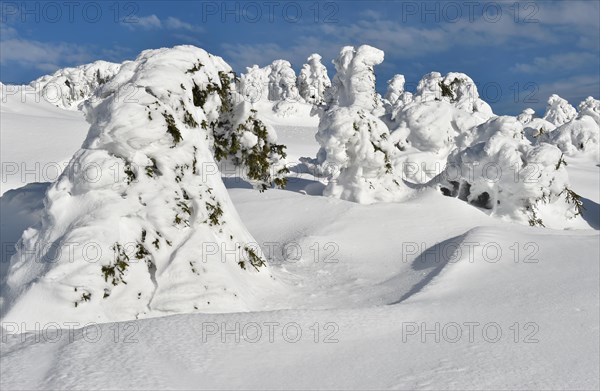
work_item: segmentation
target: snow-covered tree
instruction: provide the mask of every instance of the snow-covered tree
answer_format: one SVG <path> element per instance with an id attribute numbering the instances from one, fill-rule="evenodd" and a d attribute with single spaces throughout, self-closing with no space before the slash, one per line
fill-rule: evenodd
<path id="1" fill-rule="evenodd" d="M 41 224 L 25 231 L 2 286 L 2 316 L 4 321 L 115 321 L 155 315 L 197 311 L 235 311 L 253 309 L 258 303 L 255 292 L 273 283 L 261 251 L 239 218 L 223 184 L 211 150 L 211 130 L 201 125 L 217 120 L 225 104 L 223 89 L 231 69 L 223 60 L 195 47 L 179 46 L 174 48 L 143 51 L 135 61 L 124 64 L 121 69 L 102 89 L 96 99 L 88 101 L 86 115 L 91 126 L 86 140 L 57 181 L 48 189 Z M 137 99 L 125 102 L 120 94 L 135 89 Z M 216 95 L 201 93 L 211 86 L 221 85 Z M 251 133 L 242 135 L 247 145 L 256 143 Z"/>
<path id="2" fill-rule="evenodd" d="M 308 103 L 319 105 L 325 103 L 325 98 L 326 90 L 331 86 L 331 82 L 328 76 L 326 67 L 321 62 L 322 57 L 318 54 L 314 53 L 309 56 L 307 60 L 308 63 L 303 65 L 297 80 L 298 84 L 298 89 L 301 97 Z"/>
<path id="3" fill-rule="evenodd" d="M 398 74 L 393 76 L 393 78 L 389 80 L 387 84 L 388 86 L 385 98 L 391 105 L 395 104 L 398 99 L 400 99 L 404 92 L 405 78 L 403 75 Z"/>
<path id="4" fill-rule="evenodd" d="M 574 118 L 577 114 L 577 110 L 573 106 L 568 103 L 568 101 L 553 93 L 549 98 L 546 109 L 543 119 L 548 121 L 556 126 L 559 126 L 569 121 Z"/>
<path id="5" fill-rule="evenodd" d="M 439 72 L 432 72 L 427 74 L 419 81 L 415 95 L 415 99 L 422 102 L 433 101 L 445 101 L 451 103 L 457 108 L 471 113 L 476 112 L 489 116 L 493 114 L 490 107 L 487 103 L 480 99 L 476 86 L 472 79 L 464 73 L 452 72 L 443 77 Z"/>
<path id="6" fill-rule="evenodd" d="M 520 113 L 516 118 L 524 126 L 523 132 L 525 136 L 530 142 L 535 143 L 545 139 L 544 137 L 551 131 L 557 127 L 555 125 L 542 118 L 537 118 L 534 116 L 535 112 L 532 108 L 527 108 Z"/>
<path id="7" fill-rule="evenodd" d="M 321 146 L 316 162 L 329 176 L 329 181 L 324 191 L 324 195 L 363 203 L 397 200 L 406 195 L 406 190 L 401 184 L 400 180 L 394 173 L 392 160 L 397 148 L 391 143 L 388 127 L 377 117 L 371 113 L 378 108 L 378 97 L 375 91 L 375 75 L 372 67 L 383 62 L 384 52 L 366 44 L 357 48 L 349 46 L 343 48 L 334 62 L 337 72 L 333 79 L 332 92 L 332 100 L 322 114 L 316 138 Z"/>
<path id="8" fill-rule="evenodd" d="M 252 105 L 243 94 L 251 78 L 246 78 L 244 82 L 240 83 L 241 87 L 236 87 L 237 77 L 230 71 L 218 71 L 218 80 L 212 79 L 201 85 L 194 85 L 192 92 L 195 105 L 210 113 L 206 121 L 200 123 L 201 127 L 206 130 L 210 129 L 213 143 L 214 155 L 216 160 L 221 163 L 221 167 L 229 171 L 228 166 L 236 167 L 240 170 L 239 174 L 250 182 L 256 188 L 263 191 L 272 186 L 285 187 L 287 181 L 286 175 L 289 171 L 286 166 L 286 157 L 285 146 L 277 143 L 277 137 L 274 129 L 259 118 L 257 111 L 252 109 Z M 252 68 L 252 73 L 259 81 L 263 74 L 259 68 Z"/>
<path id="9" fill-rule="evenodd" d="M 241 75 L 238 89 L 243 99 L 251 103 L 254 103 L 260 101 L 267 101 L 269 97 L 268 87 L 269 83 L 269 67 L 260 68 L 257 64 L 250 67 L 246 68 L 246 73 Z"/>
<path id="10" fill-rule="evenodd" d="M 492 118 L 475 129 L 476 138 L 470 147 L 454 151 L 449 157 L 447 168 L 441 176 L 441 190 L 446 195 L 455 196 L 479 207 L 490 210 L 492 215 L 531 225 L 562 227 L 568 226 L 570 220 L 582 213 L 580 197 L 570 189 L 562 152 L 554 146 L 546 143 L 532 145 L 524 136 L 522 123 L 514 117 L 502 116 Z"/>
<path id="11" fill-rule="evenodd" d="M 296 75 L 289 61 L 283 60 L 276 60 L 269 66 L 270 70 L 268 77 L 269 83 L 269 93 L 268 98 L 272 101 L 277 101 L 286 100 L 291 102 L 295 102 L 301 100 L 296 83 Z"/>
<path id="12" fill-rule="evenodd" d="M 260 68 L 256 65 L 247 69 L 247 73 L 242 75 L 240 79 L 239 90 L 241 97 L 252 104 L 256 104 L 261 107 L 255 107 L 257 118 L 264 117 L 260 110 L 265 110 L 266 105 L 279 116 L 286 117 L 295 115 L 298 111 L 298 102 L 305 102 L 298 91 L 296 75 L 289 62 L 284 60 L 277 60 L 265 67 Z M 269 107 L 268 102 L 274 102 Z"/>
<path id="13" fill-rule="evenodd" d="M 398 74 L 392 77 L 388 82 L 387 92 L 384 99 L 384 103 L 386 114 L 390 115 L 392 120 L 395 120 L 394 114 L 399 112 L 404 106 L 413 101 L 412 93 L 404 90 L 405 82 L 405 76 Z"/>
<path id="14" fill-rule="evenodd" d="M 275 60 L 271 64 L 261 68 L 257 65 L 247 68 L 246 73 L 241 76 L 240 80 L 239 93 L 248 101 L 252 103 L 260 101 L 285 101 L 296 102 L 302 99 L 301 98 L 296 85 L 297 81 L 295 73 L 288 60 Z"/>
<path id="15" fill-rule="evenodd" d="M 104 61 L 96 61 L 96 62 L 72 68 L 64 68 L 57 71 L 51 75 L 47 75 L 37 79 L 31 83 L 31 86 L 37 89 L 45 100 L 61 108 L 75 110 L 79 107 L 81 103 L 92 96 L 96 90 L 108 81 L 119 71 L 121 64 L 112 63 Z"/>
<path id="16" fill-rule="evenodd" d="M 559 126 L 553 131 L 545 133 L 541 140 L 555 145 L 568 156 L 587 155 L 597 161 L 600 161 L 600 101 L 589 97 L 580 103 L 578 115 Z"/>
<path id="17" fill-rule="evenodd" d="M 599 126 L 600 124 L 600 100 L 594 98 L 590 96 L 583 101 L 578 105 L 578 117 L 580 118 L 585 115 L 592 117 Z"/>
<path id="18" fill-rule="evenodd" d="M 405 104 L 396 104 L 391 113 L 392 125 L 392 137 L 401 149 L 414 148 L 421 152 L 430 152 L 438 155 L 442 162 L 446 160 L 447 155 L 456 145 L 461 146 L 469 145 L 470 134 L 469 130 L 490 118 L 493 114 L 489 105 L 479 98 L 478 90 L 471 78 L 464 74 L 458 73 L 450 73 L 444 77 L 438 72 L 432 72 L 425 75 L 419 82 L 414 97 Z"/>
<path id="19" fill-rule="evenodd" d="M 534 117 L 535 111 L 531 108 L 527 108 L 522 111 L 522 113 L 517 116 L 517 120 L 518 120 L 524 125 L 529 124 L 527 123 L 531 122 Z"/>

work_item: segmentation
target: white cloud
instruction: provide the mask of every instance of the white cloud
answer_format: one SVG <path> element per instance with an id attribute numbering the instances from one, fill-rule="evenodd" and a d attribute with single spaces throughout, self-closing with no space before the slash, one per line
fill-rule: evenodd
<path id="1" fill-rule="evenodd" d="M 193 32 L 199 32 L 203 31 L 203 27 L 191 24 L 174 17 L 168 17 L 164 24 L 166 28 L 174 30 L 183 30 Z"/>
<path id="2" fill-rule="evenodd" d="M 600 3 L 593 1 L 569 1 L 567 2 L 557 2 L 539 3 L 535 17 L 541 23 L 551 25 L 566 25 L 578 30 L 586 30 L 591 29 L 595 30 L 597 35 L 600 12 Z"/>
<path id="3" fill-rule="evenodd" d="M 138 28 L 146 30 L 160 29 L 162 26 L 161 20 L 155 15 L 154 15 L 136 17 L 131 19 L 133 20 L 122 22 L 125 26 L 131 29 L 136 29 Z"/>
<path id="4" fill-rule="evenodd" d="M 274 60 L 279 59 L 284 59 L 290 61 L 294 67 L 298 68 L 305 63 L 308 56 L 313 53 L 319 53 L 323 58 L 323 62 L 326 66 L 339 52 L 342 44 L 332 41 L 327 41 L 314 37 L 301 37 L 297 42 L 284 46 L 274 43 L 254 44 L 230 43 L 226 43 L 221 46 L 223 50 L 222 55 L 236 71 L 244 73 L 246 68 L 256 64 L 262 66 L 269 64 Z"/>
<path id="5" fill-rule="evenodd" d="M 6 40 L 17 37 L 18 35 L 17 31 L 13 28 L 7 25 L 6 23 L 0 22 L 0 34 L 1 40 Z"/>
<path id="6" fill-rule="evenodd" d="M 90 45 L 84 45 L 62 42 L 43 42 L 24 38 L 19 35 L 17 30 L 0 23 L 0 64 L 23 67 L 38 70 L 44 73 L 50 73 L 60 68 L 68 66 L 75 66 L 101 59 L 109 61 L 114 60 L 120 60 L 124 57 L 131 54 L 130 49 L 118 45 L 103 49 Z"/>
<path id="7" fill-rule="evenodd" d="M 13 38 L 0 41 L 0 63 L 5 64 L 12 62 L 46 72 L 58 69 L 61 65 L 68 64 L 79 64 L 91 61 L 92 57 L 87 47 L 74 44 L 64 43 L 50 43 L 18 38 Z"/>
<path id="8" fill-rule="evenodd" d="M 571 52 L 569 53 L 561 53 L 544 57 L 535 57 L 531 63 L 516 63 L 511 69 L 511 71 L 519 73 L 528 73 L 526 74 L 543 72 L 572 70 L 579 69 L 587 65 L 599 63 L 599 58 L 596 54 L 581 52 Z"/>
<path id="9" fill-rule="evenodd" d="M 548 45 L 568 45 L 573 52 L 580 48 L 589 50 L 598 46 L 600 32 L 599 25 L 599 6 L 590 2 L 573 2 L 573 6 L 562 3 L 533 3 L 537 8 L 520 4 L 519 23 L 515 23 L 515 16 L 511 10 L 514 3 L 501 3 L 504 15 L 496 21 L 481 14 L 471 21 L 465 12 L 462 19 L 455 23 L 421 24 L 417 22 L 412 24 L 402 23 L 399 18 L 376 11 L 367 10 L 361 13 L 362 17 L 351 24 L 324 24 L 302 28 L 303 34 L 297 34 L 284 45 L 270 42 L 243 44 L 223 44 L 224 53 L 234 67 L 243 67 L 255 64 L 264 64 L 278 58 L 286 58 L 293 62 L 303 61 L 307 54 L 318 51 L 326 58 L 334 58 L 342 46 L 351 45 L 370 44 L 383 50 L 389 59 L 414 61 L 427 55 L 449 53 L 456 47 L 474 47 L 504 46 L 507 50 L 512 46 L 521 52 L 530 51 L 538 55 L 544 52 Z M 568 56 L 553 58 L 536 58 L 532 64 L 515 64 L 513 71 L 531 73 L 536 66 L 547 66 L 559 70 L 558 62 L 563 63 L 561 69 L 575 69 L 592 58 L 590 54 L 579 56 L 574 53 Z M 526 17 L 537 19 L 537 23 L 522 23 Z M 556 53 L 556 48 L 549 53 Z"/>
<path id="10" fill-rule="evenodd" d="M 179 31 L 196 32 L 203 32 L 203 27 L 189 23 L 175 17 L 170 16 L 162 20 L 157 15 L 151 14 L 153 15 L 137 17 L 132 22 L 123 22 L 125 26 L 131 29 L 152 30 L 164 29 Z"/>
<path id="11" fill-rule="evenodd" d="M 557 94 L 566 99 L 572 104 L 576 106 L 584 99 L 589 96 L 593 96 L 594 98 L 598 99 L 600 95 L 600 81 L 597 74 L 595 75 L 580 75 L 547 83 L 540 84 L 538 95 L 544 104 L 551 94 Z"/>

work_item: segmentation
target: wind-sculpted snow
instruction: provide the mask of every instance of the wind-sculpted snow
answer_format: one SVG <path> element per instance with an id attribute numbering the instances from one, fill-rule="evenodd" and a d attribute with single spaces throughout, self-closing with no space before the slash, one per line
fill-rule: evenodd
<path id="1" fill-rule="evenodd" d="M 97 89 L 103 85 L 115 75 L 119 71 L 121 64 L 112 63 L 104 61 L 96 61 L 96 62 L 76 67 L 60 69 L 53 74 L 44 76 L 32 82 L 31 86 L 37 89 L 44 99 L 53 104 L 61 108 L 74 110 L 78 109 L 81 103 L 93 96 Z"/>
<path id="2" fill-rule="evenodd" d="M 174 48 L 144 51 L 135 61 L 123 64 L 120 70 L 102 89 L 96 99 L 88 102 L 85 113 L 91 126 L 86 140 L 57 181 L 48 190 L 41 224 L 25 231 L 2 285 L 2 313 L 4 321 L 115 321 L 162 314 L 201 311 L 237 311 L 257 308 L 255 294 L 273 284 L 272 278 L 266 269 L 263 254 L 240 220 L 223 185 L 211 148 L 212 133 L 200 124 L 217 121 L 223 104 L 215 94 L 199 94 L 206 99 L 201 106 L 196 93 L 203 90 L 198 86 L 220 85 L 223 73 L 232 71 L 222 59 L 192 46 L 179 46 Z M 124 101 L 120 92 L 135 89 L 135 99 Z M 250 135 L 241 141 L 248 147 L 259 142 Z"/>

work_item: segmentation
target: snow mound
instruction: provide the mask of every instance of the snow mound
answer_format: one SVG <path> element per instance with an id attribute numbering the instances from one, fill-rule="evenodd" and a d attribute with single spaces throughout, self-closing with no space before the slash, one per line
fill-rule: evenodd
<path id="1" fill-rule="evenodd" d="M 2 285 L 2 314 L 4 320 L 22 322 L 47 321 L 116 321 L 163 314 L 202 311 L 242 311 L 258 307 L 256 293 L 272 285 L 273 281 L 265 266 L 263 254 L 240 220 L 230 200 L 217 169 L 210 143 L 211 133 L 198 125 L 218 118 L 220 106 L 217 101 L 200 106 L 193 91 L 209 82 L 218 83 L 220 73 L 232 71 L 221 58 L 191 46 L 178 46 L 174 48 L 143 51 L 135 61 L 123 64 L 120 70 L 86 106 L 87 119 L 91 124 L 87 139 L 57 181 L 48 189 L 41 224 L 25 231 Z M 135 100 L 123 100 L 121 92 L 135 90 Z M 248 135 L 242 142 L 247 146 L 257 141 Z"/>
<path id="2" fill-rule="evenodd" d="M 77 110 L 82 102 L 88 99 L 94 94 L 97 89 L 103 85 L 115 75 L 119 71 L 121 64 L 112 63 L 104 61 L 96 61 L 96 62 L 76 67 L 60 69 L 53 74 L 44 76 L 33 81 L 30 85 L 38 90 L 44 99 L 53 104 L 64 109 Z"/>

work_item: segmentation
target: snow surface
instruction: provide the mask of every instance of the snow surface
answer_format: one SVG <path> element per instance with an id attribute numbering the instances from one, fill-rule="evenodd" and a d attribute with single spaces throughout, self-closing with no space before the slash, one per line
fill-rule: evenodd
<path id="1" fill-rule="evenodd" d="M 569 186 L 581 196 L 586 211 L 576 227 L 566 230 L 527 226 L 498 218 L 457 198 L 444 196 L 434 188 L 420 187 L 409 200 L 368 205 L 322 196 L 327 180 L 311 175 L 297 159 L 316 155 L 320 147 L 315 138 L 320 121 L 307 103 L 294 103 L 293 114 L 282 116 L 273 108 L 277 103 L 264 99 L 253 106 L 262 118 L 277 131 L 279 142 L 286 144 L 291 171 L 287 189 L 258 192 L 242 179 L 231 175 L 223 179 L 235 213 L 261 248 L 278 288 L 260 291 L 251 311 L 228 313 L 192 313 L 107 323 L 82 329 L 87 320 L 74 325 L 41 323 L 42 333 L 3 319 L 0 347 L 0 389 L 317 389 L 600 389 L 600 167 L 596 155 L 576 149 L 577 130 L 570 124 L 561 134 L 569 134 L 567 146 L 557 145 L 566 155 Z M 11 98 L 1 106 L 3 175 L 9 158 L 18 162 L 68 160 L 84 142 L 89 125 L 79 113 L 29 101 L 22 103 Z M 0 273 L 3 277 L 11 251 L 4 244 L 16 242 L 28 227 L 39 222 L 44 210 L 43 200 L 51 186 L 43 177 L 27 176 L 2 184 L 1 211 L 2 260 Z M 410 147 L 407 151 L 415 161 L 445 161 L 445 155 Z M 566 124 L 589 119 L 599 110 L 591 100 Z M 504 118 L 527 136 L 526 126 L 539 119 L 520 117 L 521 126 Z M 464 147 L 486 137 L 464 130 Z M 422 104 L 436 104 L 457 115 L 453 103 L 431 100 Z M 454 120 L 441 116 L 440 123 Z M 587 121 L 584 129 L 595 129 Z"/>
<path id="2" fill-rule="evenodd" d="M 54 182 L 62 172 L 73 154 L 81 145 L 87 133 L 88 126 L 86 126 L 83 114 L 77 111 L 67 112 L 47 102 L 27 86 L 2 86 L 2 94 L 0 124 L 1 131 L 0 138 L 0 152 L 2 164 L 2 177 L 0 185 L 0 194 L 4 194 L 7 190 L 18 188 L 32 182 Z"/>

